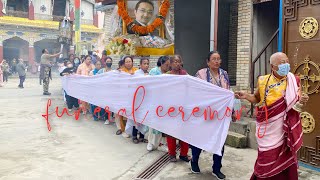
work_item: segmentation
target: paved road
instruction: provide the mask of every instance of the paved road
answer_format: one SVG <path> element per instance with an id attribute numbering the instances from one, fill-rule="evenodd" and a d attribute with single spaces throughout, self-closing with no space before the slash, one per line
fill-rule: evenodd
<path id="1" fill-rule="evenodd" d="M 164 151 L 156 151 L 149 154 L 146 149 L 146 144 L 133 144 L 131 140 L 115 135 L 116 129 L 114 125 L 104 125 L 102 121 L 98 122 L 86 119 L 82 115 L 78 121 L 71 117 L 66 117 L 58 118 L 54 116 L 50 116 L 49 121 L 53 130 L 49 132 L 47 129 L 46 121 L 41 115 L 45 113 L 46 108 L 46 104 L 49 98 L 53 101 L 49 111 L 53 112 L 55 107 L 65 107 L 61 93 L 61 86 L 59 78 L 54 78 L 50 85 L 52 96 L 42 96 L 42 86 L 39 86 L 37 78 L 27 78 L 24 89 L 18 89 L 18 78 L 9 79 L 9 83 L 0 89 L 0 180 L 22 180 L 27 179 L 38 180 L 93 180 L 107 180 L 115 179 L 126 180 L 131 179 L 152 162 L 164 154 Z M 227 175 L 228 179 L 248 179 L 251 175 L 255 159 L 257 154 L 255 150 L 249 149 L 237 149 L 226 147 L 222 171 Z M 199 175 L 193 175 L 189 173 L 188 164 L 180 162 L 166 166 L 155 179 L 163 180 L 166 179 L 215 179 L 210 175 L 211 157 L 210 153 L 204 153 L 201 157 L 200 167 L 203 173 Z M 302 171 L 302 179 L 314 180 L 320 178 L 315 172 Z"/>

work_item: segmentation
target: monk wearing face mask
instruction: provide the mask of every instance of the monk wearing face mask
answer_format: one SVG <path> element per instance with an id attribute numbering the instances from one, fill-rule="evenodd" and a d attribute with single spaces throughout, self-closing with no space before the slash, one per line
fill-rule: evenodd
<path id="1" fill-rule="evenodd" d="M 250 94 L 243 92 L 236 92 L 235 97 L 239 99 L 244 99 L 254 104 L 258 107 L 256 123 L 257 131 L 258 155 L 251 180 L 266 180 L 277 179 L 298 180 L 298 169 L 297 152 L 302 145 L 302 128 L 299 111 L 294 107 L 297 103 L 305 105 L 309 99 L 308 95 L 302 95 L 301 92 L 300 79 L 290 72 L 290 68 L 289 59 L 285 53 L 277 52 L 270 57 L 270 62 L 272 73 L 258 78 L 257 89 L 254 94 Z M 260 130 L 260 128 L 265 130 Z"/>

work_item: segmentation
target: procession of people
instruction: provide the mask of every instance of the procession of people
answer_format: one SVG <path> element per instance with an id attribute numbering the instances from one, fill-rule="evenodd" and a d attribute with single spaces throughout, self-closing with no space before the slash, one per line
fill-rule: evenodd
<path id="1" fill-rule="evenodd" d="M 301 146 L 302 142 L 301 134 L 302 130 L 298 112 L 292 108 L 297 103 L 307 104 L 308 96 L 301 94 L 299 78 L 290 73 L 289 58 L 283 53 L 279 52 L 272 55 L 270 59 L 270 65 L 273 69 L 271 74 L 259 77 L 257 90 L 255 94 L 251 95 L 244 92 L 234 92 L 235 98 L 247 100 L 252 103 L 256 104 L 258 108 L 257 123 L 257 127 L 260 127 L 266 120 L 264 107 L 268 112 L 268 131 L 263 138 L 259 138 L 259 133 L 261 130 L 256 134 L 258 143 L 259 151 L 253 174 L 251 180 L 266 179 L 287 179 L 284 177 L 290 177 L 289 179 L 297 179 L 298 175 L 297 152 Z M 176 143 L 180 143 L 180 149 L 179 159 L 184 162 L 190 162 L 190 169 L 192 173 L 200 173 L 199 159 L 202 149 L 188 144 L 169 135 L 152 128 L 147 128 L 141 124 L 134 124 L 132 120 L 113 112 L 109 114 L 104 111 L 95 112 L 97 105 L 87 103 L 70 96 L 65 93 L 67 104 L 70 111 L 81 108 L 84 114 L 91 113 L 94 121 L 104 120 L 106 125 L 115 123 L 118 129 L 116 134 L 127 138 L 132 137 L 133 144 L 142 143 L 146 143 L 146 149 L 149 151 L 155 151 L 160 146 L 166 146 L 171 162 L 177 162 L 176 151 Z M 179 55 L 172 56 L 162 56 L 158 58 L 157 66 L 149 71 L 149 59 L 144 57 L 140 61 L 139 69 L 133 66 L 133 58 L 130 56 L 124 56 L 119 62 L 119 66 L 117 70 L 112 70 L 112 57 L 104 57 L 105 62 L 97 61 L 92 65 L 92 56 L 86 56 L 83 62 L 77 68 L 73 60 L 65 60 L 65 69 L 61 72 L 61 76 L 76 74 L 88 76 L 92 76 L 105 73 L 112 71 L 117 71 L 134 75 L 151 75 L 151 76 L 164 74 L 181 75 L 189 75 L 183 68 L 183 58 Z M 206 58 L 207 67 L 199 70 L 195 75 L 195 77 L 225 89 L 230 89 L 230 81 L 227 72 L 221 68 L 222 61 L 218 51 L 211 51 Z M 221 153 L 222 155 L 213 154 L 212 174 L 219 179 L 225 179 L 226 177 L 221 170 L 224 151 L 224 146 Z M 232 113 L 232 120 L 236 121 L 235 110 Z M 278 128 L 270 129 L 269 126 Z"/>
<path id="2" fill-rule="evenodd" d="M 297 152 L 300 148 L 302 144 L 302 137 L 303 133 L 299 113 L 294 106 L 298 103 L 304 105 L 308 102 L 309 96 L 301 93 L 301 84 L 299 78 L 290 72 L 289 58 L 283 52 L 276 52 L 270 58 L 270 65 L 272 73 L 259 77 L 257 83 L 257 91 L 253 94 L 249 94 L 245 92 L 234 92 L 235 98 L 245 100 L 256 105 L 257 109 L 256 127 L 257 127 L 256 137 L 258 145 L 258 154 L 251 180 L 270 179 L 270 180 L 285 179 L 295 180 L 298 179 L 298 167 Z M 116 135 L 121 135 L 126 138 L 131 137 L 133 144 L 145 143 L 146 149 L 151 152 L 157 150 L 159 146 L 166 147 L 171 162 L 177 162 L 177 157 L 176 153 L 177 141 L 180 145 L 180 150 L 179 159 L 184 162 L 189 162 L 191 172 L 196 174 L 200 173 L 199 160 L 202 149 L 191 145 L 174 137 L 142 124 L 135 124 L 132 119 L 128 119 L 114 112 L 107 112 L 102 108 L 94 104 L 90 104 L 80 99 L 68 95 L 66 91 L 62 91 L 69 111 L 81 110 L 84 115 L 91 114 L 94 121 L 103 120 L 105 125 L 115 124 L 117 128 Z M 139 67 L 134 67 L 134 61 L 132 56 L 122 56 L 117 69 L 113 69 L 113 60 L 110 56 L 105 56 L 101 59 L 96 57 L 95 62 L 92 62 L 93 56 L 88 54 L 80 59 L 72 53 L 69 58 L 65 58 L 63 64 L 59 67 L 60 76 L 66 76 L 74 74 L 85 76 L 93 76 L 114 71 L 125 73 L 136 76 L 159 76 L 166 74 L 185 76 L 189 75 L 183 67 L 183 59 L 180 55 L 166 56 L 160 56 L 155 67 L 149 70 L 150 64 L 148 57 L 141 57 Z M 230 81 L 227 72 L 220 67 L 223 62 L 218 51 L 210 51 L 205 60 L 207 65 L 205 68 L 198 70 L 194 76 L 215 86 L 230 90 Z M 52 55 L 48 53 L 48 49 L 43 49 L 41 59 L 40 78 L 43 83 L 43 95 L 50 95 L 49 88 L 49 84 L 51 76 L 51 68 L 54 62 L 52 58 L 59 56 L 61 52 Z M 219 179 L 224 179 L 227 177 L 221 171 L 224 152 L 224 146 L 220 155 L 213 154 L 212 174 Z M 21 58 L 15 66 L 15 70 L 18 74 L 20 79 L 19 88 L 24 88 L 23 84 L 26 77 L 26 67 Z M 8 80 L 7 73 L 10 66 L 4 59 L 0 65 L 0 87 Z M 232 120 L 236 122 L 236 115 L 234 109 L 232 112 Z M 262 139 L 261 132 L 264 132 Z M 98 112 L 96 108 L 100 108 Z"/>

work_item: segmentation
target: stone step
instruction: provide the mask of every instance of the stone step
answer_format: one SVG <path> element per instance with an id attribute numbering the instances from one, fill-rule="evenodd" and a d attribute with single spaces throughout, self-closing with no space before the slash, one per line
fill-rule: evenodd
<path id="1" fill-rule="evenodd" d="M 247 136 L 248 132 L 248 123 L 247 121 L 239 120 L 241 121 L 231 122 L 229 129 L 229 131 L 241 134 L 245 136 Z"/>
<path id="2" fill-rule="evenodd" d="M 257 149 L 257 142 L 255 134 L 256 130 L 256 123 L 254 118 L 245 117 L 241 117 L 241 120 L 235 122 L 231 122 L 230 124 L 229 131 L 232 132 L 240 134 L 247 137 L 247 147 L 255 149 Z"/>
<path id="3" fill-rule="evenodd" d="M 229 130 L 226 141 L 226 145 L 228 145 L 232 147 L 239 148 L 246 148 L 247 146 L 247 136 L 237 133 L 230 131 Z"/>

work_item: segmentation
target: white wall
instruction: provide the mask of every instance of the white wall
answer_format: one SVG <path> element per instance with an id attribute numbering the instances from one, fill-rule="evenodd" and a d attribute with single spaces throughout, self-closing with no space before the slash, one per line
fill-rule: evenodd
<path id="1" fill-rule="evenodd" d="M 81 12 L 83 11 L 84 13 L 84 17 L 83 15 L 82 19 L 87 20 L 93 20 L 93 11 L 94 5 L 86 1 L 82 0 L 81 3 Z"/>
<path id="2" fill-rule="evenodd" d="M 52 4 L 51 0 L 33 0 L 34 10 L 35 15 L 35 19 L 46 20 L 52 20 Z M 46 11 L 42 12 L 40 7 L 44 5 L 46 7 Z"/>
<path id="3" fill-rule="evenodd" d="M 99 27 L 97 28 L 103 28 L 104 26 L 104 24 L 105 12 L 98 11 L 98 17 Z"/>

